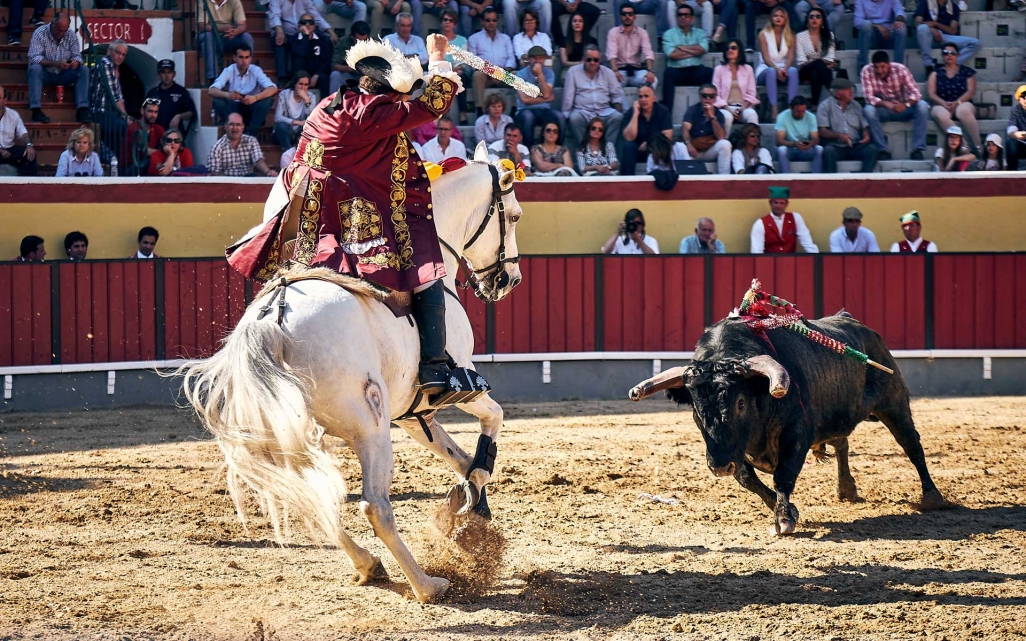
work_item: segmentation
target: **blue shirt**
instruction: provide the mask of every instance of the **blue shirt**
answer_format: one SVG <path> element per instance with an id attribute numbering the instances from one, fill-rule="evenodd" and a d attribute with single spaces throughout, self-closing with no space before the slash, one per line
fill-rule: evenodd
<path id="1" fill-rule="evenodd" d="M 251 64 L 245 74 L 239 74 L 238 64 L 232 64 L 225 68 L 210 87 L 220 89 L 229 93 L 237 92 L 243 95 L 255 95 L 268 88 L 275 86 L 259 66 Z"/>
<path id="2" fill-rule="evenodd" d="M 538 103 L 529 105 L 523 103 L 519 92 L 517 92 L 517 109 L 551 109 L 551 102 Z M 535 76 L 530 66 L 520 70 L 516 75 L 527 82 L 533 84 L 537 84 Z M 550 68 L 543 66 L 543 75 L 547 84 L 551 87 L 554 85 L 554 73 Z"/>
<path id="3" fill-rule="evenodd" d="M 385 36 L 384 40 L 392 45 L 405 56 L 417 55 L 422 65 L 428 64 L 428 55 L 424 40 L 419 36 L 415 34 L 411 34 L 408 42 L 403 42 L 396 32 Z"/>
<path id="4" fill-rule="evenodd" d="M 785 139 L 792 142 L 805 141 L 810 141 L 813 133 L 818 131 L 817 118 L 811 111 L 807 110 L 803 119 L 799 121 L 794 118 L 791 109 L 787 109 L 778 115 L 775 126 L 775 131 L 782 131 L 786 132 Z"/>
<path id="5" fill-rule="evenodd" d="M 468 50 L 483 59 L 496 65 L 509 69 L 517 68 L 511 39 L 507 34 L 496 32 L 494 40 L 488 36 L 486 31 L 482 30 L 470 36 L 468 40 Z"/>
<path id="6" fill-rule="evenodd" d="M 682 239 L 679 248 L 679 253 L 684 254 L 706 254 L 710 253 L 725 254 L 725 246 L 719 239 L 713 240 L 714 249 L 711 251 L 701 243 L 697 235 L 692 235 Z"/>
<path id="7" fill-rule="evenodd" d="M 702 29 L 693 27 L 686 35 L 680 28 L 669 29 L 663 36 L 663 52 L 667 55 L 666 67 L 679 68 L 703 65 L 701 56 L 675 60 L 669 58 L 669 56 L 677 46 L 688 46 L 699 45 L 708 53 L 709 45 L 707 34 Z"/>
<path id="8" fill-rule="evenodd" d="M 875 25 L 888 25 L 894 22 L 896 17 L 905 18 L 906 14 L 903 6 L 900 0 L 856 0 L 854 16 L 854 26 L 857 30 L 863 23 L 868 22 Z"/>

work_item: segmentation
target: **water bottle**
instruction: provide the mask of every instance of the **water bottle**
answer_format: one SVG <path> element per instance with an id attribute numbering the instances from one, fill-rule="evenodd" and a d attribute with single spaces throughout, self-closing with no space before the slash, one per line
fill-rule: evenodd
<path id="1" fill-rule="evenodd" d="M 111 159 L 109 167 L 110 169 L 109 173 L 110 177 L 118 177 L 118 160 L 116 156 Z"/>

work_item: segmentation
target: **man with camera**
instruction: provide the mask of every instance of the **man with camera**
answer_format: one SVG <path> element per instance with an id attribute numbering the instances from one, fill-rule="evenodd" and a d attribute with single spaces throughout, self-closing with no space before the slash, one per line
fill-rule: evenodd
<path id="1" fill-rule="evenodd" d="M 658 243 L 655 238 L 645 234 L 645 222 L 642 212 L 638 209 L 631 209 L 626 214 L 624 220 L 619 223 L 617 232 L 607 240 L 601 249 L 603 254 L 620 255 L 659 254 Z"/>

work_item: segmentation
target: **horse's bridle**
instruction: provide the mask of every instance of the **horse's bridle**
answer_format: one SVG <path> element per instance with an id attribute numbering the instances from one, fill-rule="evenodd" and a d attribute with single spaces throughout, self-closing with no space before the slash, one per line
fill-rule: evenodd
<path id="1" fill-rule="evenodd" d="M 513 193 L 513 185 L 503 191 L 500 185 L 500 178 L 498 170 L 494 165 L 488 164 L 492 179 L 492 200 L 487 213 L 478 229 L 464 246 L 464 250 L 468 249 L 481 236 L 488 226 L 493 216 L 498 213 L 500 237 L 497 261 L 481 269 L 474 269 L 470 261 L 454 250 L 447 242 L 439 237 L 439 241 L 459 262 L 464 260 L 472 273 L 470 281 L 463 283 L 456 283 L 459 288 L 468 289 L 473 283 L 475 294 L 483 300 L 487 300 L 479 284 L 486 279 L 490 279 L 489 285 L 493 292 L 507 285 L 509 281 L 509 275 L 503 268 L 507 263 L 518 264 L 521 256 L 507 257 L 505 249 L 506 217 L 503 196 Z"/>

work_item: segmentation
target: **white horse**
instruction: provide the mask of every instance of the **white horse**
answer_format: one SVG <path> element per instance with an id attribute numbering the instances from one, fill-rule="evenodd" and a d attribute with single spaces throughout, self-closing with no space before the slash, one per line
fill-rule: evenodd
<path id="1" fill-rule="evenodd" d="M 341 438 L 355 451 L 362 469 L 363 489 L 360 508 L 408 578 L 417 599 L 424 603 L 440 596 L 448 589 L 448 579 L 426 575 L 398 535 L 389 496 L 394 464 L 389 424 L 411 406 L 419 360 L 418 332 L 405 317 L 397 318 L 381 302 L 321 280 L 304 280 L 285 287 L 285 314 L 279 327 L 277 310 L 265 315 L 255 300 L 215 356 L 185 365 L 184 391 L 226 457 L 228 488 L 244 525 L 247 489 L 255 493 L 274 526 L 276 539 L 282 541 L 280 525 L 296 515 L 311 532 L 346 550 L 362 583 L 387 576 L 379 559 L 353 541 L 340 527 L 340 506 L 346 495 L 343 475 L 322 442 L 324 433 Z M 514 227 L 522 212 L 512 190 L 516 172 L 489 162 L 483 143 L 468 165 L 431 182 L 436 229 L 444 247 L 454 248 L 474 266 L 486 265 L 478 292 L 486 300 L 499 301 L 521 281 Z M 395 421 L 419 443 L 445 460 L 459 478 L 456 487 L 467 495 L 463 512 L 474 506 L 491 476 L 487 468 L 471 467 L 474 460 L 432 419 L 423 426 L 416 420 Z M 454 297 L 446 305 L 447 350 L 460 366 L 472 368 L 473 334 L 466 312 Z M 459 408 L 479 418 L 482 434 L 494 440 L 502 424 L 502 408 L 486 394 Z M 447 289 L 453 291 L 459 262 L 453 251 L 444 251 Z M 267 298 L 276 306 L 280 289 Z"/>

